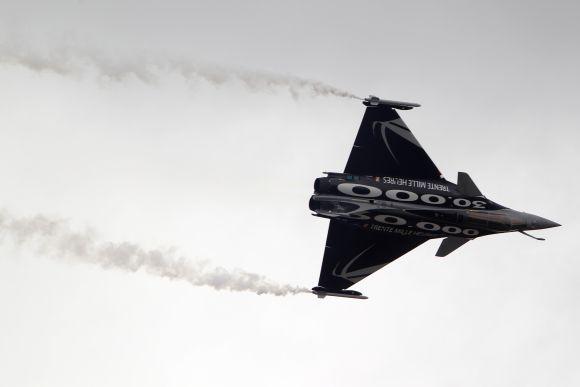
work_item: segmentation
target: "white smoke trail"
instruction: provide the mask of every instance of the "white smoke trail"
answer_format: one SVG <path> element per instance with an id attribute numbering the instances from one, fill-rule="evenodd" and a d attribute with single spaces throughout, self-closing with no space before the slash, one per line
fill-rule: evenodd
<path id="1" fill-rule="evenodd" d="M 215 86 L 219 86 L 228 83 L 240 83 L 252 91 L 267 91 L 272 92 L 287 90 L 293 97 L 297 98 L 302 95 L 321 96 L 332 96 L 350 98 L 357 98 L 354 94 L 319 81 L 286 75 L 282 75 L 266 72 L 236 69 L 215 65 L 202 64 L 182 59 L 157 59 L 151 56 L 141 56 L 132 60 L 110 59 L 93 51 L 89 51 L 78 48 L 62 48 L 43 53 L 24 48 L 0 43 L 0 64 L 22 66 L 36 72 L 51 72 L 64 76 L 80 76 L 91 71 L 95 71 L 98 77 L 115 82 L 119 82 L 126 79 L 135 78 L 146 83 L 155 83 L 163 73 L 171 73 L 178 74 L 188 81 L 193 82 L 203 80 Z"/>
<path id="2" fill-rule="evenodd" d="M 0 211 L 0 243 L 5 239 L 11 239 L 19 246 L 36 248 L 39 253 L 55 258 L 96 264 L 106 269 L 111 268 L 131 272 L 144 271 L 150 274 L 171 279 L 187 281 L 194 286 L 208 286 L 218 290 L 242 291 L 283 296 L 311 292 L 306 288 L 278 284 L 260 275 L 237 269 L 229 270 L 219 267 L 212 267 L 205 261 L 192 261 L 176 255 L 175 249 L 159 250 L 148 250 L 130 242 L 105 242 L 96 240 L 94 234 L 88 231 L 81 233 L 72 231 L 65 221 L 41 215 L 30 217 L 15 217 L 6 211 Z"/>

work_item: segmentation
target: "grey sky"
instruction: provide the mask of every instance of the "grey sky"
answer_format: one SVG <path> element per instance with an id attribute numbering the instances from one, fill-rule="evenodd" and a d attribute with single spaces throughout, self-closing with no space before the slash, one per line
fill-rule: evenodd
<path id="1" fill-rule="evenodd" d="M 240 71 L 257 71 L 315 79 L 360 95 L 373 93 L 385 98 L 416 101 L 424 106 L 401 115 L 446 177 L 454 182 L 457 171 L 468 171 L 483 192 L 496 202 L 555 220 L 564 227 L 535 233 L 548 239 L 543 244 L 515 234 L 478 239 L 444 259 L 434 258 L 437 242 L 425 244 L 356 286 L 371 298 L 364 302 L 299 295 L 282 298 L 213 290 L 138 272 L 133 274 L 49 258 L 30 248 L 20 248 L 3 237 L 0 249 L 0 386 L 225 386 L 238 385 L 261 386 L 491 386 L 576 386 L 580 381 L 577 363 L 580 344 L 578 223 L 579 107 L 579 7 L 576 2 L 299 2 L 53 1 L 49 2 L 0 1 L 0 46 L 52 58 L 64 49 L 89 54 L 115 66 L 143 66 L 149 61 L 175 60 Z M 236 80 L 215 86 L 202 79 L 187 80 L 172 71 L 160 71 L 154 85 L 129 77 L 118 82 L 100 78 L 93 67 L 67 77 L 48 71 L 36 72 L 3 60 L 0 65 L 0 207 L 22 217 L 40 213 L 68 219 L 71 229 L 94 228 L 101 241 L 132 241 L 148 249 L 176 246 L 183 256 L 262 274 L 278 282 L 301 286 L 316 285 L 328 222 L 310 216 L 307 206 L 313 179 L 323 171 L 343 169 L 364 109 L 356 100 L 332 97 L 293 96 L 285 89 L 252 90 Z"/>

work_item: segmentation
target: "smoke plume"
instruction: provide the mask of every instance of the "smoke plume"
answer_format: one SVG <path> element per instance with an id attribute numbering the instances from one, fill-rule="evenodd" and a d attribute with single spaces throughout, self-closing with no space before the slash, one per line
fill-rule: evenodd
<path id="1" fill-rule="evenodd" d="M 87 231 L 81 233 L 71 230 L 66 221 L 41 215 L 29 217 L 15 217 L 5 211 L 0 211 L 0 243 L 9 238 L 18 246 L 36 249 L 40 253 L 51 257 L 70 261 L 92 263 L 107 269 L 115 269 L 131 272 L 143 271 L 150 274 L 170 279 L 186 281 L 195 286 L 208 286 L 218 290 L 243 291 L 281 296 L 310 292 L 307 288 L 278 284 L 260 275 L 237 269 L 229 270 L 219 267 L 212 267 L 207 261 L 194 261 L 177 255 L 175 249 L 157 250 L 149 250 L 130 242 L 118 242 L 98 241 L 93 232 Z"/>
<path id="2" fill-rule="evenodd" d="M 118 58 L 113 60 L 104 55 L 100 55 L 93 51 L 89 51 L 78 48 L 63 48 L 46 52 L 41 52 L 0 43 L 0 64 L 22 66 L 36 72 L 50 72 L 65 76 L 81 76 L 90 72 L 95 72 L 97 77 L 114 82 L 119 82 L 126 79 L 135 78 L 145 83 L 156 83 L 160 75 L 169 73 L 181 75 L 186 81 L 193 82 L 203 80 L 215 86 L 231 83 L 239 83 L 253 91 L 272 92 L 287 90 L 295 99 L 302 95 L 319 96 L 331 96 L 351 98 L 358 98 L 351 93 L 319 81 L 260 71 L 255 71 L 229 68 L 221 66 L 197 63 L 183 59 L 171 58 L 160 59 L 155 57 L 142 55 L 131 60 L 125 60 Z"/>

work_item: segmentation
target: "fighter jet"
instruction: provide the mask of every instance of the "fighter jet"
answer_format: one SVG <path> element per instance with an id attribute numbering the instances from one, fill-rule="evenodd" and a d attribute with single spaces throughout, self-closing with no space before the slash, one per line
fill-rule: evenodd
<path id="1" fill-rule="evenodd" d="M 366 299 L 360 292 L 348 289 L 355 284 L 430 239 L 443 238 L 435 256 L 444 257 L 473 239 L 488 235 L 516 231 L 531 237 L 526 231 L 561 226 L 553 221 L 532 214 L 512 210 L 485 197 L 467 173 L 459 172 L 456 185 L 445 179 L 413 134 L 395 110 L 408 110 L 421 105 L 413 103 L 383 100 L 372 95 L 363 100 L 366 110 L 347 163 L 343 173 L 323 172 L 327 175 L 314 181 L 314 192 L 308 204 L 315 216 L 330 219 L 318 285 L 311 290 L 320 298 L 331 296 Z"/>

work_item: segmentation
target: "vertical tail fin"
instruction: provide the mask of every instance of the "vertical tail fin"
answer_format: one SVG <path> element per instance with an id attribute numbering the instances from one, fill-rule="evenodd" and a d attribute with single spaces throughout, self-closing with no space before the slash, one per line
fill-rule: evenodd
<path id="1" fill-rule="evenodd" d="M 464 172 L 458 172 L 457 186 L 460 193 L 467 196 L 483 196 L 483 195 L 468 174 Z"/>

